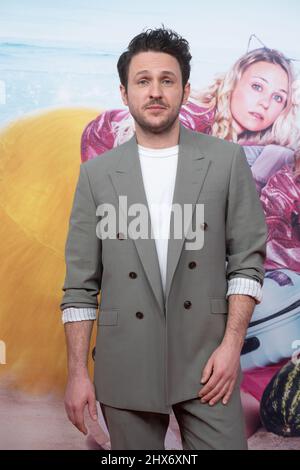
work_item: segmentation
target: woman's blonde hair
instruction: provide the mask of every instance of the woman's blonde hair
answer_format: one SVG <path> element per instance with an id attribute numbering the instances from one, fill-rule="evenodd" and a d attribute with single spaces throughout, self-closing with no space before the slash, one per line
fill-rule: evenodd
<path id="1" fill-rule="evenodd" d="M 276 144 L 293 148 L 299 140 L 299 130 L 296 125 L 298 105 L 297 100 L 296 77 L 295 72 L 290 60 L 285 57 L 281 52 L 263 47 L 249 52 L 242 56 L 225 75 L 217 77 L 211 86 L 201 92 L 193 92 L 191 97 L 210 110 L 215 109 L 214 122 L 212 126 L 212 135 L 228 140 L 241 143 L 245 141 L 262 145 L 272 144 Z M 230 107 L 232 93 L 236 85 L 248 67 L 257 62 L 265 62 L 279 65 L 284 69 L 288 77 L 288 91 L 287 102 L 283 110 L 273 124 L 266 129 L 258 132 L 244 131 L 239 137 L 233 127 L 233 119 Z"/>

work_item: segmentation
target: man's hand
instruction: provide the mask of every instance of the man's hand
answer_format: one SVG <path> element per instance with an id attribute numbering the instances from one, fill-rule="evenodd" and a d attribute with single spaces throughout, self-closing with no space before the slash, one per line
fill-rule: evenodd
<path id="1" fill-rule="evenodd" d="M 202 403 L 209 402 L 209 405 L 213 405 L 223 398 L 223 405 L 227 404 L 233 391 L 237 379 L 240 363 L 240 354 L 241 350 L 239 345 L 231 344 L 223 342 L 213 353 L 210 357 L 203 371 L 201 383 L 206 383 L 199 393 Z"/>
<path id="2" fill-rule="evenodd" d="M 88 406 L 89 414 L 93 420 L 97 421 L 97 412 L 95 394 L 94 386 L 91 381 L 87 373 L 83 373 L 69 378 L 66 389 L 64 402 L 66 411 L 69 419 L 85 436 L 88 432 L 84 422 L 84 410 L 87 403 Z"/>
<path id="3" fill-rule="evenodd" d="M 228 319 L 225 334 L 221 344 L 213 353 L 210 357 L 203 371 L 201 379 L 201 383 L 205 384 L 198 394 L 202 402 L 207 402 L 211 405 L 213 405 L 222 399 L 223 405 L 227 404 L 232 393 L 236 382 L 240 366 L 240 356 L 246 333 L 255 305 L 255 299 L 249 295 L 239 294 L 231 294 L 229 297 L 229 302 Z"/>
<path id="4" fill-rule="evenodd" d="M 94 387 L 89 377 L 87 365 L 90 340 L 93 324 L 92 320 L 68 322 L 64 323 L 66 337 L 68 358 L 68 381 L 65 394 L 65 409 L 70 420 L 82 433 L 87 434 L 87 430 L 84 421 L 84 410 L 87 403 L 90 415 L 93 420 L 97 420 L 97 413 Z"/>

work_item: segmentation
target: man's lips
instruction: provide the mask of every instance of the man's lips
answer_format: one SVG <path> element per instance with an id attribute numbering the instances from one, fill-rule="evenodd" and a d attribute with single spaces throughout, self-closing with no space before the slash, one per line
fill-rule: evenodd
<path id="1" fill-rule="evenodd" d="M 250 112 L 249 114 L 251 115 L 255 118 L 259 120 L 263 120 L 264 118 L 262 115 L 262 114 L 254 112 Z"/>
<path id="2" fill-rule="evenodd" d="M 147 106 L 146 109 L 159 109 L 163 110 L 161 109 L 166 109 L 166 107 L 158 105 L 150 105 L 152 106 Z"/>

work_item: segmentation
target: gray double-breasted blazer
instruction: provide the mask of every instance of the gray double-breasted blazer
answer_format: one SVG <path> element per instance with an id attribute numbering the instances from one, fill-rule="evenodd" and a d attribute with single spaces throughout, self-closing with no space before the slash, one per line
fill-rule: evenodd
<path id="1" fill-rule="evenodd" d="M 201 373 L 209 357 L 221 342 L 225 332 L 228 309 L 226 297 L 228 280 L 237 277 L 246 277 L 263 283 L 267 229 L 262 208 L 243 149 L 239 145 L 189 130 L 180 124 L 179 152 L 173 204 L 204 204 L 204 221 L 198 224 L 194 209 L 192 222 L 196 231 L 203 231 L 204 243 L 201 249 L 188 249 L 185 237 L 175 238 L 171 225 L 168 248 L 166 289 L 163 291 L 154 238 L 134 239 L 120 231 L 118 218 L 115 227 L 115 238 L 100 239 L 96 228 L 102 216 L 95 214 L 98 206 L 105 203 L 118 208 L 119 196 L 127 196 L 128 207 L 136 203 L 147 205 L 135 136 L 125 143 L 92 160 L 82 163 L 73 203 L 65 252 L 66 270 L 61 309 L 69 307 L 99 307 L 94 378 L 97 400 L 114 407 L 157 412 L 170 412 L 171 404 L 197 397 L 200 387 Z"/>

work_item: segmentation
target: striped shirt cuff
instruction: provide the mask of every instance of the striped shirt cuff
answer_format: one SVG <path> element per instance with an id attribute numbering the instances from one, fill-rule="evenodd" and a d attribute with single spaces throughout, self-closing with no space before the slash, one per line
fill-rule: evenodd
<path id="1" fill-rule="evenodd" d="M 262 299 L 262 291 L 261 284 L 253 279 L 244 278 L 240 277 L 241 278 L 237 277 L 232 279 L 228 281 L 228 288 L 226 296 L 227 297 L 232 294 L 248 295 L 254 298 L 257 304 L 261 303 Z"/>
<path id="2" fill-rule="evenodd" d="M 228 281 L 228 288 L 227 292 L 226 297 L 233 294 L 248 295 L 254 298 L 257 304 L 261 303 L 262 299 L 262 290 L 261 286 L 259 282 L 252 279 L 242 278 L 234 278 Z M 63 310 L 62 319 L 62 323 L 70 322 L 88 320 L 96 320 L 97 316 L 97 309 L 93 308 L 82 308 L 70 307 Z"/>
<path id="3" fill-rule="evenodd" d="M 95 308 L 84 308 L 71 307 L 64 309 L 62 315 L 62 321 L 63 323 L 70 322 L 88 320 L 96 320 L 97 316 L 97 309 Z"/>

